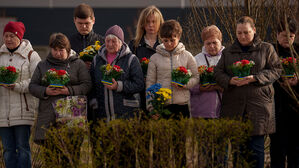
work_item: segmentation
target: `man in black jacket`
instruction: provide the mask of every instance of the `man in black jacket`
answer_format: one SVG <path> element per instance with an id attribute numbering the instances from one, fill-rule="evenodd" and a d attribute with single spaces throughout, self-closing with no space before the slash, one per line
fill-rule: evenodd
<path id="1" fill-rule="evenodd" d="M 76 28 L 78 32 L 77 33 L 72 35 L 69 39 L 71 44 L 71 48 L 78 54 L 85 48 L 90 45 L 94 45 L 95 41 L 100 41 L 100 45 L 103 45 L 104 41 L 104 38 L 100 35 L 94 32 L 93 30 L 93 26 L 95 23 L 95 18 L 93 9 L 89 5 L 82 3 L 74 9 L 74 21 Z"/>
<path id="2" fill-rule="evenodd" d="M 270 151 L 271 159 L 271 168 L 284 168 L 286 160 L 287 158 L 288 168 L 299 168 L 299 111 L 298 104 L 294 98 L 287 92 L 289 90 L 287 86 L 287 81 L 295 93 L 299 94 L 298 83 L 298 78 L 295 74 L 295 77 L 291 78 L 282 77 L 277 81 L 273 84 L 275 91 L 275 101 L 276 123 L 276 133 L 270 135 L 271 143 Z M 274 44 L 277 54 L 282 58 L 291 57 L 293 56 L 298 58 L 298 54 L 296 57 L 296 53 L 299 54 L 299 45 L 294 44 L 295 35 L 297 30 L 297 26 L 294 20 L 288 18 L 286 23 L 283 18 L 280 24 L 278 24 L 277 40 L 277 44 Z M 289 31 L 286 31 L 288 27 Z M 296 99 L 298 100 L 298 94 Z"/>

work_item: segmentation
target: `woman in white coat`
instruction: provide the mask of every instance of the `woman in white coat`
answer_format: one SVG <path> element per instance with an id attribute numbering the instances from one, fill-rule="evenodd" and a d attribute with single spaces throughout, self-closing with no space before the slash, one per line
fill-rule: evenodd
<path id="1" fill-rule="evenodd" d="M 28 87 L 32 75 L 39 61 L 41 60 L 37 52 L 34 52 L 32 46 L 28 40 L 23 39 L 25 28 L 23 22 L 10 22 L 4 27 L 3 37 L 4 43 L 0 49 L 0 67 L 5 66 L 14 66 L 19 72 L 19 76 L 14 84 L 6 85 L 1 85 L 0 90 L 0 135 L 4 149 L 4 159 L 6 168 L 13 168 L 18 167 L 31 168 L 31 155 L 29 142 L 30 132 L 30 128 L 34 122 L 34 116 L 36 104 L 35 99 L 29 94 Z"/>

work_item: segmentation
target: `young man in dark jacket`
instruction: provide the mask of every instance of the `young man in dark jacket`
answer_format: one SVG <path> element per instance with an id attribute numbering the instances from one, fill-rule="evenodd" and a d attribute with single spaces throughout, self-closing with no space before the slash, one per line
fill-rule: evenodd
<path id="1" fill-rule="evenodd" d="M 286 82 L 288 82 L 295 93 L 299 94 L 298 83 L 298 77 L 296 76 L 292 78 L 281 78 L 274 83 L 275 95 L 275 101 L 276 123 L 276 133 L 270 135 L 271 143 L 270 151 L 271 159 L 271 168 L 285 168 L 286 157 L 287 158 L 288 166 L 290 168 L 299 168 L 299 111 L 298 105 L 294 98 L 293 99 L 289 93 L 288 88 Z M 293 57 L 297 58 L 295 53 L 299 54 L 299 45 L 294 43 L 295 36 L 297 29 L 296 24 L 294 20 L 288 18 L 286 24 L 284 20 L 278 25 L 277 36 L 277 44 L 274 44 L 274 47 L 279 56 L 283 58 L 295 56 Z M 287 31 L 286 25 L 288 25 L 289 35 Z M 298 101 L 298 95 L 297 98 Z"/>
<path id="2" fill-rule="evenodd" d="M 78 32 L 74 34 L 69 37 L 71 45 L 71 47 L 78 55 L 85 48 L 90 45 L 94 45 L 95 41 L 100 41 L 101 46 L 104 42 L 104 38 L 100 35 L 94 32 L 93 30 L 93 26 L 95 23 L 95 18 L 93 9 L 88 5 L 83 3 L 81 4 L 75 8 L 74 13 L 74 21 L 76 28 Z"/>

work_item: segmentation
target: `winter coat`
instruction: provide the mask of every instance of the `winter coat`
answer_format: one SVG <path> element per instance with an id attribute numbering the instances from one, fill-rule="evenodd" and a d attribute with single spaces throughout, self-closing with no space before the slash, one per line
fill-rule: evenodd
<path id="1" fill-rule="evenodd" d="M 279 83 L 277 80 L 273 85 L 274 86 L 275 94 L 274 96 L 275 100 L 276 123 L 277 132 L 283 132 L 285 133 L 289 131 L 292 135 L 293 133 L 294 135 L 293 128 L 299 128 L 299 116 L 298 105 L 296 101 L 291 97 Z M 277 41 L 277 44 L 273 44 L 279 57 L 285 58 L 288 57 L 292 57 L 291 51 L 290 48 L 286 48 L 282 47 Z M 299 93 L 299 85 L 297 84 L 296 86 L 292 86 L 292 89 L 296 92 L 294 93 Z M 295 51 L 299 54 L 299 45 L 297 44 L 293 44 L 293 47 Z M 280 77 L 279 81 L 283 83 L 282 79 Z M 297 95 L 297 99 L 299 98 Z M 294 52 L 293 55 L 295 56 Z"/>
<path id="2" fill-rule="evenodd" d="M 140 97 L 138 93 L 144 88 L 144 79 L 141 67 L 138 59 L 130 50 L 127 44 L 124 43 L 111 65 L 118 65 L 122 68 L 124 72 L 117 81 L 118 85 L 117 90 L 110 90 L 105 87 L 101 81 L 103 79 L 103 75 L 100 69 L 100 67 L 107 64 L 106 56 L 107 52 L 105 45 L 102 46 L 97 55 L 92 62 L 91 71 L 92 82 L 94 87 L 92 93 L 94 93 L 94 99 L 97 103 L 96 116 L 94 120 L 106 118 L 108 122 L 109 121 L 114 119 L 123 118 L 127 119 L 134 116 L 133 110 L 140 106 Z"/>
<path id="3" fill-rule="evenodd" d="M 37 120 L 34 141 L 45 140 L 45 133 L 47 128 L 51 125 L 55 125 L 56 121 L 56 117 L 54 109 L 52 104 L 55 100 L 66 97 L 66 95 L 48 96 L 46 94 L 46 88 L 48 87 L 42 84 L 42 79 L 47 71 L 52 68 L 59 70 L 66 70 L 70 77 L 70 81 L 66 85 L 69 91 L 70 96 L 83 95 L 87 94 L 91 88 L 91 81 L 89 73 L 87 68 L 85 64 L 82 60 L 78 59 L 77 55 L 72 51 L 70 55 L 67 60 L 63 61 L 54 58 L 51 53 L 47 56 L 46 60 L 42 61 L 38 64 L 31 81 L 29 85 L 29 90 L 31 94 L 39 99 L 38 115 Z"/>
<path id="4" fill-rule="evenodd" d="M 253 127 L 252 135 L 263 135 L 275 132 L 275 116 L 273 106 L 274 108 L 274 91 L 272 83 L 279 78 L 282 70 L 279 59 L 272 45 L 262 41 L 257 37 L 255 37 L 252 44 L 246 53 L 242 51 L 241 46 L 237 40 L 229 47 L 223 50 L 221 59 L 219 61 L 215 69 L 215 77 L 218 84 L 224 88 L 222 100 L 222 112 L 220 116 L 232 119 L 243 119 L 241 120 L 249 119 Z M 241 86 L 230 85 L 229 83 L 232 77 L 234 76 L 230 67 L 234 62 L 245 59 L 255 61 L 255 65 L 251 69 L 250 74 L 253 75 L 256 81 L 247 85 Z"/>
<path id="5" fill-rule="evenodd" d="M 191 110 L 191 115 L 192 117 L 211 118 L 218 118 L 220 114 L 221 106 L 221 101 L 222 93 L 219 91 L 213 90 L 215 91 L 200 91 L 199 86 L 200 88 L 200 84 L 199 84 L 194 86 L 194 87 L 190 89 L 191 96 L 190 100 Z M 198 67 L 202 65 L 208 66 L 214 66 L 217 64 L 221 57 L 222 51 L 225 47 L 222 47 L 219 54 L 215 56 L 207 56 L 209 55 L 203 46 L 202 51 L 202 52 L 195 56 L 195 58 Z"/>
<path id="6" fill-rule="evenodd" d="M 182 105 L 189 104 L 190 96 L 189 88 L 190 89 L 199 82 L 199 78 L 198 73 L 196 62 L 194 58 L 191 53 L 185 50 L 185 46 L 180 42 L 172 52 L 166 51 L 164 45 L 162 44 L 157 47 L 157 53 L 151 56 L 148 68 L 146 83 L 146 88 L 148 88 L 152 85 L 157 83 L 161 84 L 163 88 L 171 89 L 172 93 L 171 98 L 166 104 L 175 104 Z M 183 66 L 187 69 L 191 71 L 192 75 L 189 81 L 186 85 L 186 88 L 178 89 L 171 85 L 171 72 L 179 67 L 179 66 Z"/>
<path id="7" fill-rule="evenodd" d="M 71 48 L 78 54 L 83 51 L 83 49 L 90 45 L 94 45 L 96 41 L 100 41 L 101 46 L 103 43 L 104 45 L 104 37 L 98 34 L 93 31 L 90 32 L 90 33 L 86 35 L 82 35 L 78 32 L 69 37 L 69 40 L 71 44 Z"/>
<path id="8" fill-rule="evenodd" d="M 41 60 L 37 52 L 32 52 L 33 48 L 28 40 L 23 39 L 20 45 L 17 50 L 12 53 L 10 53 L 4 43 L 0 49 L 0 66 L 14 66 L 19 72 L 19 76 L 16 81 L 14 90 L 10 90 L 0 86 L 0 127 L 6 127 L 20 125 L 33 125 L 35 118 L 37 99 L 30 94 L 29 95 L 28 87 L 30 80 L 37 65 L 40 60 Z"/>
<path id="9" fill-rule="evenodd" d="M 137 48 L 134 46 L 135 40 L 130 41 L 129 46 L 129 47 L 133 54 L 135 54 L 138 58 L 140 60 L 144 57 L 148 58 L 149 60 L 151 56 L 156 53 L 156 47 L 161 44 L 160 43 L 158 39 L 157 40 L 153 47 L 149 46 L 145 41 L 144 36 L 143 36 Z"/>

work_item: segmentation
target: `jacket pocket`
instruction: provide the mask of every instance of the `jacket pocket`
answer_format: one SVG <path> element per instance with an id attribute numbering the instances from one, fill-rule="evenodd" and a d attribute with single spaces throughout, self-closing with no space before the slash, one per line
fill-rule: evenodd
<path id="1" fill-rule="evenodd" d="M 274 90 L 272 86 L 263 86 L 265 87 L 261 87 L 260 91 L 260 95 L 268 102 L 272 102 L 274 97 Z"/>
<path id="2" fill-rule="evenodd" d="M 136 108 L 140 107 L 140 97 L 139 93 L 137 93 L 133 95 L 133 98 L 135 99 L 123 99 L 123 105 L 125 106 L 132 107 L 136 107 Z"/>

